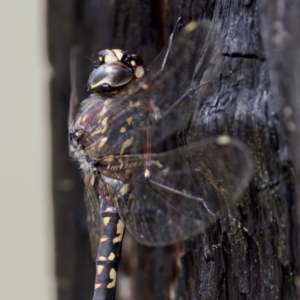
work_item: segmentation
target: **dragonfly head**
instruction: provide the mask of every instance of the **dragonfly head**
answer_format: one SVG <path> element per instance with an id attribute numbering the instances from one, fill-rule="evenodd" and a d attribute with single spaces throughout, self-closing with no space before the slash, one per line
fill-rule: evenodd
<path id="1" fill-rule="evenodd" d="M 117 90 L 121 88 L 126 85 L 134 79 L 138 79 L 143 77 L 145 73 L 145 70 L 142 59 L 135 55 L 119 49 L 115 49 L 111 50 L 107 49 L 99 52 L 98 55 L 98 63 L 95 68 L 92 72 L 89 78 L 87 86 L 87 90 L 90 92 L 109 92 Z"/>

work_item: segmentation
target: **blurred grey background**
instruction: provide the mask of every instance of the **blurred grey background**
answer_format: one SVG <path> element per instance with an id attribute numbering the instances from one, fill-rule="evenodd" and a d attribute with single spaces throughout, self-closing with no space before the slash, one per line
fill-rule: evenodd
<path id="1" fill-rule="evenodd" d="M 0 22 L 1 44 L 0 50 L 1 64 L 0 74 L 1 78 L 0 99 L 1 103 L 0 116 L 0 135 L 1 139 L 0 162 L 1 177 L 0 184 L 0 285 L 0 299 L 47 300 L 54 300 L 54 268 L 53 258 L 54 254 L 52 220 L 52 211 L 50 195 L 50 146 L 49 135 L 48 82 L 51 72 L 46 56 L 46 41 L 45 2 L 36 0 L 29 0 L 25 2 L 1 0 Z"/>

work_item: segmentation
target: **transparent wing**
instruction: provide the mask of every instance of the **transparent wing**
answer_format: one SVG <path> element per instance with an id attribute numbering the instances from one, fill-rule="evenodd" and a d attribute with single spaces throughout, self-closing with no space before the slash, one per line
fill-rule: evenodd
<path id="1" fill-rule="evenodd" d="M 159 73 L 151 69 L 148 75 L 139 83 L 140 89 L 130 95 L 131 102 L 135 103 L 142 102 L 144 107 L 148 107 L 148 113 L 147 126 L 151 127 L 152 135 L 152 144 L 156 145 L 173 133 L 187 122 L 200 104 L 213 80 L 219 72 L 222 60 L 221 53 L 221 44 L 219 35 L 210 22 L 204 21 L 199 22 L 191 22 L 175 37 L 163 71 Z"/>
<path id="2" fill-rule="evenodd" d="M 86 206 L 87 212 L 87 216 L 89 232 L 91 245 L 92 255 L 95 259 L 98 250 L 101 232 L 101 222 L 100 209 L 99 200 L 97 196 L 95 191 L 94 184 L 95 179 L 94 175 L 88 175 L 86 174 L 84 178 L 85 192 L 84 197 L 84 201 Z"/>
<path id="3" fill-rule="evenodd" d="M 203 83 L 211 82 L 219 71 L 221 62 L 221 56 L 220 37 L 210 22 L 203 21 L 199 22 L 192 22 L 185 26 L 181 32 L 175 38 L 165 67 L 158 80 L 153 72 L 140 84 L 145 85 L 149 85 L 148 95 L 161 110 L 165 111 L 179 99 L 188 92 L 196 94 L 200 94 L 197 88 L 204 90 L 199 85 Z M 182 100 L 186 106 L 187 101 Z M 202 85 L 206 87 L 207 85 Z"/>
<path id="4" fill-rule="evenodd" d="M 125 184 L 127 189 L 111 187 L 111 192 L 119 213 L 129 231 L 139 243 L 150 245 L 168 245 L 180 240 L 185 240 L 203 231 L 221 215 L 225 212 L 227 207 L 234 203 L 242 194 L 247 187 L 253 174 L 253 167 L 249 152 L 242 142 L 224 136 L 205 140 L 178 149 L 158 154 L 152 154 L 149 170 L 151 178 L 144 178 L 144 167 L 148 157 L 139 155 L 130 155 L 122 157 L 124 164 L 124 168 L 130 168 L 132 175 L 130 183 Z"/>

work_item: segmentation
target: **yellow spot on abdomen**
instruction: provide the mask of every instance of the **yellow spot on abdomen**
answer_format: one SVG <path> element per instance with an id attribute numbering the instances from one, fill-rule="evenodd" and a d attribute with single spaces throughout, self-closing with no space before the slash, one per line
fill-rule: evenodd
<path id="1" fill-rule="evenodd" d="M 111 218 L 109 217 L 104 217 L 103 220 L 104 226 L 107 226 Z"/>
<path id="2" fill-rule="evenodd" d="M 98 259 L 100 261 L 106 261 L 109 259 L 107 257 L 103 256 L 99 256 Z"/>
<path id="3" fill-rule="evenodd" d="M 95 289 L 95 290 L 101 287 L 102 284 L 100 283 L 96 283 L 94 287 Z"/>
<path id="4" fill-rule="evenodd" d="M 117 274 L 115 269 L 113 267 L 110 271 L 109 276 L 112 281 L 113 282 L 110 282 L 107 286 L 107 288 L 114 288 L 116 283 L 116 278 Z"/>
<path id="5" fill-rule="evenodd" d="M 102 265 L 98 265 L 96 266 L 97 270 L 97 275 L 100 275 L 102 272 L 104 268 L 104 266 Z"/>
<path id="6" fill-rule="evenodd" d="M 125 133 L 127 131 L 126 127 L 122 127 L 120 130 L 121 133 Z"/>
<path id="7" fill-rule="evenodd" d="M 106 214 L 108 212 L 115 212 L 115 209 L 111 207 L 107 207 L 105 210 Z"/>
<path id="8" fill-rule="evenodd" d="M 101 236 L 100 243 L 104 242 L 109 238 L 107 236 L 103 236 L 102 238 Z"/>
<path id="9" fill-rule="evenodd" d="M 112 252 L 111 252 L 108 257 L 108 260 L 113 261 L 111 260 L 115 260 L 113 259 L 117 256 Z"/>
<path id="10" fill-rule="evenodd" d="M 117 227 L 117 233 L 116 231 L 117 236 L 112 240 L 113 244 L 117 243 L 122 241 L 124 230 L 124 225 L 122 221 L 123 220 L 118 220 Z"/>

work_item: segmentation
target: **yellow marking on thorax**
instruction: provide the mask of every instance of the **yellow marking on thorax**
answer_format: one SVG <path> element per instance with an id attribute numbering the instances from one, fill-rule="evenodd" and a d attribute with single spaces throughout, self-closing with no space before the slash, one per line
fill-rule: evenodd
<path id="1" fill-rule="evenodd" d="M 122 155 L 125 151 L 126 149 L 130 147 L 133 143 L 134 142 L 134 138 L 132 135 L 132 137 L 126 140 L 123 144 L 120 151 L 120 155 Z"/>
<path id="2" fill-rule="evenodd" d="M 124 225 L 122 221 L 123 220 L 118 220 L 117 226 L 117 230 L 116 234 L 119 236 L 117 236 L 112 240 L 113 244 L 117 243 L 122 241 L 124 230 Z"/>
<path id="3" fill-rule="evenodd" d="M 97 273 L 97 275 L 100 275 L 102 272 L 105 266 L 101 265 L 97 265 L 96 267 L 97 271 L 96 269 Z"/>
<path id="4" fill-rule="evenodd" d="M 98 149 L 102 148 L 104 146 L 108 139 L 108 137 L 103 137 L 105 138 L 102 138 L 100 142 L 98 144 Z"/>
<path id="5" fill-rule="evenodd" d="M 105 115 L 107 111 L 107 107 L 105 106 L 104 105 L 100 111 L 99 115 L 100 119 L 103 115 Z"/>
<path id="6" fill-rule="evenodd" d="M 111 98 L 107 98 L 105 101 L 104 105 L 106 106 L 110 104 L 111 102 L 112 104 L 113 99 Z"/>
<path id="7" fill-rule="evenodd" d="M 98 130 L 94 130 L 91 134 L 91 136 L 99 135 L 103 134 L 107 131 L 108 125 L 108 117 L 107 117 L 103 118 L 103 119 L 100 124 L 102 125 L 102 128 Z"/>
<path id="8" fill-rule="evenodd" d="M 112 217 L 104 217 L 103 220 L 104 226 L 108 226 L 107 225 L 109 222 L 111 218 Z"/>
<path id="9" fill-rule="evenodd" d="M 120 130 L 121 133 L 125 133 L 127 131 L 126 127 L 122 127 Z"/>
<path id="10" fill-rule="evenodd" d="M 88 118 L 89 115 L 87 114 L 83 114 L 85 115 L 81 118 L 81 122 L 84 123 L 85 123 L 87 118 Z"/>
<path id="11" fill-rule="evenodd" d="M 132 123 L 133 117 L 129 117 L 128 119 L 127 117 L 127 124 L 130 126 Z"/>
<path id="12" fill-rule="evenodd" d="M 101 124 L 104 125 L 102 126 L 106 128 L 107 126 L 108 121 L 108 117 L 106 117 L 108 116 L 104 117 L 102 121 L 101 120 Z"/>
<path id="13" fill-rule="evenodd" d="M 106 156 L 101 159 L 102 161 L 108 163 L 113 162 L 114 158 L 114 156 L 112 155 L 108 155 L 110 156 Z"/>
<path id="14" fill-rule="evenodd" d="M 112 281 L 113 282 L 110 282 L 107 286 L 107 288 L 113 288 L 115 287 L 117 274 L 115 269 L 113 267 L 110 271 L 109 276 Z"/>
<path id="15" fill-rule="evenodd" d="M 101 287 L 102 284 L 100 283 L 96 283 L 94 287 L 95 290 Z"/>
<path id="16" fill-rule="evenodd" d="M 106 99 L 100 112 L 99 116 L 102 117 L 107 111 L 107 106 L 114 100 L 110 98 L 108 99 Z"/>
<path id="17" fill-rule="evenodd" d="M 128 184 L 124 184 L 121 188 L 120 190 L 120 194 L 123 195 L 125 195 L 128 191 L 129 184 L 128 186 Z"/>
<path id="18" fill-rule="evenodd" d="M 127 169 L 123 172 L 125 172 L 125 176 L 127 177 L 131 175 L 132 173 L 133 172 L 129 169 Z"/>

